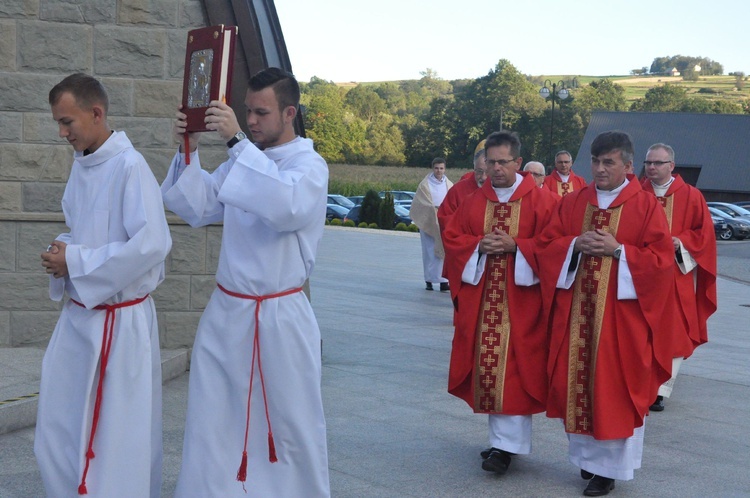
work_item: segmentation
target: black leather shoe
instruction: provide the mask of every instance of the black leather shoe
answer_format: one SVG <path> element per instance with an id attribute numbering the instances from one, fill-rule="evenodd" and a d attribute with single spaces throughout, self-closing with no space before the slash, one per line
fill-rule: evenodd
<path id="1" fill-rule="evenodd" d="M 604 496 L 614 489 L 616 480 L 596 475 L 595 474 L 582 494 L 588 496 Z"/>
<path id="2" fill-rule="evenodd" d="M 433 286 L 431 282 L 426 282 L 426 290 L 431 291 L 433 290 Z"/>
<path id="3" fill-rule="evenodd" d="M 480 454 L 480 455 L 483 460 L 487 458 L 489 456 L 492 449 L 493 448 L 488 448 L 486 449 L 481 451 Z"/>
<path id="4" fill-rule="evenodd" d="M 511 461 L 511 453 L 493 447 L 490 449 L 489 454 L 482 462 L 482 469 L 486 471 L 494 472 L 501 475 L 505 473 L 507 470 Z"/>
<path id="5" fill-rule="evenodd" d="M 450 291 L 450 288 L 448 283 L 440 283 L 440 291 L 442 292 L 446 292 Z"/>
<path id="6" fill-rule="evenodd" d="M 589 480 L 593 478 L 594 476 L 594 474 L 585 470 L 581 469 L 580 474 L 582 479 Z"/>
<path id="7" fill-rule="evenodd" d="M 650 411 L 654 411 L 659 412 L 663 411 L 665 407 L 663 399 L 663 396 L 657 396 L 656 400 L 654 402 L 649 408 Z"/>

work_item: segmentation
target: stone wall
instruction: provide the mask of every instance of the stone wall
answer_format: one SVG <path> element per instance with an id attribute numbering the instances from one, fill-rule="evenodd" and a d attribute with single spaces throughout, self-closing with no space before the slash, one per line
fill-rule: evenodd
<path id="1" fill-rule="evenodd" d="M 181 97 L 186 31 L 208 23 L 201 0 L 3 0 L 0 4 L 0 346 L 16 346 L 47 341 L 59 314 L 60 305 L 48 299 L 46 275 L 41 268 L 39 255 L 56 235 L 66 230 L 59 205 L 72 162 L 72 148 L 58 136 L 57 124 L 53 121 L 46 98 L 51 87 L 72 72 L 85 72 L 99 78 L 108 90 L 110 98 L 109 124 L 115 129 L 125 131 L 137 149 L 144 155 L 159 182 L 163 180 L 175 148 L 171 134 L 172 118 Z M 192 229 L 173 216 L 169 216 L 174 246 L 167 262 L 168 276 L 154 295 L 159 316 L 162 346 L 167 348 L 191 346 L 198 319 L 214 286 L 221 226 Z M 206 136 L 201 140 L 202 163 L 216 165 L 227 158 L 223 141 Z"/>

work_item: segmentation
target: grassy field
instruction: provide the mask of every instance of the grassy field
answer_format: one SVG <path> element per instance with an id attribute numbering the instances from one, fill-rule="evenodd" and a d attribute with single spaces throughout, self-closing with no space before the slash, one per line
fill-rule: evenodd
<path id="1" fill-rule="evenodd" d="M 685 88 L 690 96 L 698 96 L 712 100 L 725 99 L 737 103 L 750 97 L 750 81 L 746 80 L 743 90 L 736 90 L 736 78 L 732 76 L 721 75 L 701 77 L 698 81 L 684 81 L 681 76 L 674 77 L 666 76 L 575 76 L 580 86 L 588 84 L 592 81 L 607 78 L 625 88 L 625 96 L 628 101 L 633 101 L 644 96 L 649 89 L 667 83 L 680 87 Z M 556 82 L 561 80 L 568 81 L 572 80 L 574 76 L 569 75 L 559 76 L 544 76 L 540 77 Z"/>
<path id="2" fill-rule="evenodd" d="M 366 166 L 342 164 L 329 164 L 329 193 L 348 196 L 363 195 L 370 189 L 377 191 L 386 190 L 400 190 L 415 191 L 420 181 L 430 172 L 429 168 L 383 166 Z M 448 178 L 455 183 L 464 174 L 471 170 L 450 168 L 445 172 Z"/>

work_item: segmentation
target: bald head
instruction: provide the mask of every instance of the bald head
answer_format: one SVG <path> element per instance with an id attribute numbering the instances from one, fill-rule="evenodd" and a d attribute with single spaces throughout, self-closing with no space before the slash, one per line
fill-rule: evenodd
<path id="1" fill-rule="evenodd" d="M 540 162 L 534 161 L 530 161 L 524 166 L 523 171 L 528 172 L 532 175 L 538 187 L 542 187 L 544 181 L 545 175 L 545 169 L 544 165 Z"/>

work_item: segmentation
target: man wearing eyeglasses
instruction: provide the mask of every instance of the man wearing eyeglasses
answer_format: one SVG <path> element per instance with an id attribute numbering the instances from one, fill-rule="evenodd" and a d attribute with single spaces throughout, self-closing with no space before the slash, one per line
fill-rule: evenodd
<path id="1" fill-rule="evenodd" d="M 642 183 L 643 189 L 654 194 L 665 209 L 674 248 L 674 273 L 677 313 L 672 329 L 675 347 L 671 378 L 659 388 L 657 399 L 650 407 L 650 411 L 664 411 L 664 398 L 669 398 L 683 358 L 689 357 L 697 346 L 707 342 L 707 320 L 717 309 L 716 281 L 717 261 L 715 235 L 712 219 L 704 198 L 698 189 L 688 184 L 677 174 L 672 174 L 675 166 L 673 147 L 658 142 L 649 148 L 644 163 L 645 178 Z"/>
<path id="2" fill-rule="evenodd" d="M 530 161 L 523 167 L 523 171 L 528 172 L 533 178 L 538 188 L 539 187 L 543 187 L 545 178 L 546 178 L 545 169 L 542 163 L 535 161 Z"/>
<path id="3" fill-rule="evenodd" d="M 562 150 L 555 155 L 555 170 L 548 176 L 544 180 L 544 184 L 548 189 L 562 197 L 573 191 L 583 189 L 586 185 L 585 180 L 572 171 L 572 156 L 568 151 Z"/>
<path id="4" fill-rule="evenodd" d="M 580 469 L 581 477 L 589 481 L 584 491 L 585 496 L 604 496 L 614 488 L 615 480 L 631 480 L 641 464 L 645 417 L 660 385 L 670 377 L 672 354 L 671 338 L 662 332 L 673 322 L 673 307 L 663 305 L 673 299 L 673 248 L 664 211 L 654 196 L 644 191 L 632 172 L 633 144 L 627 133 L 611 131 L 597 135 L 591 146 L 592 184 L 563 198 L 538 240 L 537 258 L 546 310 L 551 307 L 548 372 L 549 378 L 547 417 L 562 419 L 569 441 L 569 461 Z"/>
<path id="5" fill-rule="evenodd" d="M 450 364 L 448 392 L 466 401 L 475 413 L 488 414 L 489 448 L 481 452 L 483 470 L 501 474 L 506 473 L 513 455 L 531 453 L 531 415 L 545 410 L 547 383 L 545 364 L 547 356 L 547 337 L 539 281 L 536 275 L 531 239 L 542 230 L 556 204 L 555 200 L 536 186 L 531 175 L 519 175 L 521 142 L 515 133 L 502 131 L 491 134 L 485 141 L 485 160 L 488 178 L 480 188 L 464 200 L 450 219 L 443 234 L 450 285 L 455 294 L 455 330 Z"/>

